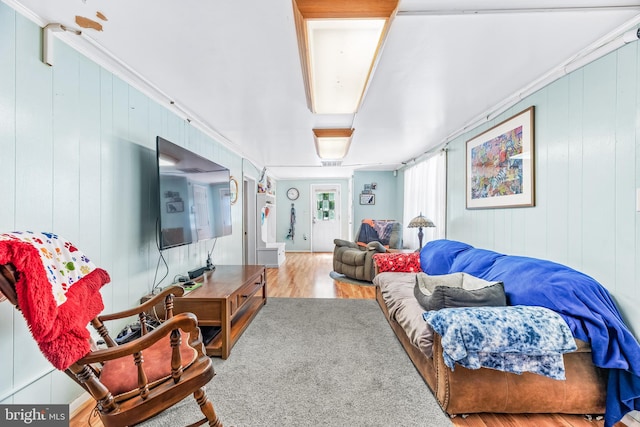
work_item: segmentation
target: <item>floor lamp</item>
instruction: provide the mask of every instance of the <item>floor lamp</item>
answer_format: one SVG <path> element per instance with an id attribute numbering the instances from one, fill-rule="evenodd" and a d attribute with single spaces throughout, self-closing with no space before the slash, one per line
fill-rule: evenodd
<path id="1" fill-rule="evenodd" d="M 423 231 L 421 230 L 425 227 L 435 227 L 435 224 L 430 220 L 425 217 L 420 212 L 420 215 L 416 217 L 411 220 L 407 227 L 410 228 L 418 228 L 419 230 L 418 234 L 419 242 L 419 251 L 422 247 Z"/>

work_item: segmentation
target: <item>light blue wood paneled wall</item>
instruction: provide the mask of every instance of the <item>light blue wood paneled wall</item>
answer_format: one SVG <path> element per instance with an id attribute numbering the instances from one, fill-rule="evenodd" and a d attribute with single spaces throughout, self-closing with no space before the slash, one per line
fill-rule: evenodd
<path id="1" fill-rule="evenodd" d="M 8 67 L 0 66 L 0 183 L 2 183 L 3 205 L 0 211 L 0 224 L 12 223 L 15 216 L 15 189 L 16 173 L 14 160 L 16 155 L 15 136 L 15 120 L 4 120 L 5 106 L 15 106 L 15 93 L 16 71 L 15 66 Z M 11 13 L 6 13 L 8 8 L 0 2 L 0 64 L 7 62 L 14 65 L 16 56 L 15 29 L 15 16 Z M 3 363 L 4 369 L 0 369 L 0 399 L 14 388 L 14 359 L 12 346 L 4 344 L 0 346 L 0 359 Z M 0 343 L 13 343 L 14 319 L 14 310 L 9 303 L 0 303 Z M 12 111 L 12 115 L 16 113 Z"/>
<path id="2" fill-rule="evenodd" d="M 340 186 L 341 194 L 341 209 L 343 216 L 341 223 L 341 235 L 334 238 L 347 238 L 349 232 L 348 213 L 349 208 L 350 184 L 350 179 L 287 179 L 276 181 L 276 204 L 277 208 L 276 219 L 276 233 L 278 242 L 285 242 L 285 251 L 306 252 L 311 252 L 311 239 L 310 241 L 312 223 L 311 200 L 311 185 L 317 184 L 319 185 L 328 184 Z M 293 202 L 296 212 L 295 235 L 293 242 L 286 238 L 290 228 L 291 206 Z M 297 188 L 300 194 L 298 199 L 294 201 L 289 200 L 286 195 L 287 190 L 293 187 Z"/>
<path id="3" fill-rule="evenodd" d="M 640 43 L 634 42 L 558 80 L 523 100 L 495 119 L 451 141 L 448 154 L 447 238 L 468 242 L 475 246 L 500 252 L 548 259 L 571 266 L 595 278 L 611 292 L 627 322 L 636 336 L 640 336 L 640 285 L 640 262 L 640 213 L 636 212 L 636 188 L 640 188 L 640 103 Z M 531 105 L 535 105 L 535 156 L 536 206 L 528 208 L 465 210 L 465 141 Z"/>
<path id="4" fill-rule="evenodd" d="M 352 179 L 310 179 L 278 180 L 276 184 L 277 192 L 277 231 L 278 241 L 286 242 L 286 251 L 293 251 L 306 252 L 311 250 L 311 240 L 304 240 L 303 235 L 310 236 L 311 226 L 310 200 L 311 194 L 310 188 L 312 184 L 338 184 L 341 188 L 341 197 L 343 213 L 341 236 L 335 238 L 354 239 L 354 234 L 364 218 L 381 219 L 391 219 L 402 218 L 403 210 L 403 188 L 404 182 L 402 173 L 396 173 L 388 171 L 356 171 Z M 295 186 L 300 192 L 300 198 L 294 202 L 296 210 L 296 235 L 294 243 L 285 239 L 289 229 L 291 202 L 286 196 L 286 190 Z M 359 196 L 365 185 L 373 183 L 377 183 L 377 189 L 373 192 L 376 196 L 375 205 L 359 205 Z M 352 197 L 351 218 L 352 222 L 348 224 L 349 197 Z M 350 192 L 350 185 L 353 185 L 352 194 Z"/>
<path id="5" fill-rule="evenodd" d="M 155 158 L 155 138 L 159 135 L 228 167 L 236 178 L 243 175 L 243 161 L 240 157 L 141 92 L 59 41 L 55 40 L 55 66 L 49 67 L 41 62 L 41 31 L 37 25 L 18 14 L 4 3 L 0 3 L 0 176 L 3 198 L 0 214 L 0 231 L 24 230 L 53 231 L 76 243 L 96 264 L 109 272 L 112 281 L 102 289 L 106 312 L 132 307 L 161 277 L 168 275 L 161 286 L 169 285 L 175 276 L 205 264 L 207 251 L 212 248 L 212 241 L 176 248 L 163 252 L 169 271 L 160 260 L 156 245 L 157 185 Z M 21 315 L 8 302 L 0 303 L 0 358 L 4 367 L 0 372 L 0 403 L 70 403 L 83 391 L 62 373 L 52 370 L 51 366 L 40 354 Z M 216 264 L 242 264 L 242 202 L 232 206 L 233 235 L 218 239 L 213 256 Z"/>
<path id="6" fill-rule="evenodd" d="M 403 206 L 402 189 L 398 192 L 398 181 L 400 181 L 397 175 L 390 171 L 355 171 L 353 179 L 353 186 L 354 220 L 352 233 L 355 234 L 363 219 L 394 219 L 402 222 Z M 359 197 L 364 189 L 364 184 L 377 183 L 376 190 L 371 190 L 375 196 L 375 205 L 359 205 Z"/>

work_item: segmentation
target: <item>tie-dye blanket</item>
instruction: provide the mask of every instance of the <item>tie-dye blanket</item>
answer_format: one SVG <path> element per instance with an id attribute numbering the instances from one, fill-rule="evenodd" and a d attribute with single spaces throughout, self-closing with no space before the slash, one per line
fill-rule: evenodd
<path id="1" fill-rule="evenodd" d="M 506 306 L 502 307 L 479 307 L 447 308 L 423 313 L 423 317 L 441 337 L 445 364 L 453 370 L 456 363 L 471 370 L 483 367 L 520 374 L 530 372 L 560 380 L 566 379 L 562 354 L 577 350 L 575 341 L 565 321 L 557 313 L 542 307 L 520 306 Z"/>

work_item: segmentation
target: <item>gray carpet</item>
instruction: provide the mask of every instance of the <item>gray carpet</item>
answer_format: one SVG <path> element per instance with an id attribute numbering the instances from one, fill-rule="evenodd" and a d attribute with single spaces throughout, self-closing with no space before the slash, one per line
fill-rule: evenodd
<path id="1" fill-rule="evenodd" d="M 363 286 L 373 286 L 373 282 L 363 281 L 359 280 L 348 277 L 343 274 L 338 273 L 332 270 L 329 274 L 331 278 L 337 281 L 343 282 L 345 283 L 358 285 Z"/>
<path id="2" fill-rule="evenodd" d="M 270 298 L 232 350 L 228 360 L 213 358 L 217 374 L 207 387 L 207 393 L 225 427 L 302 426 L 432 427 L 451 426 L 450 420 L 443 412 L 397 340 L 375 300 Z M 159 427 L 169 425 L 185 425 L 198 419 L 201 414 L 194 399 L 190 398 L 142 425 L 146 427 Z"/>

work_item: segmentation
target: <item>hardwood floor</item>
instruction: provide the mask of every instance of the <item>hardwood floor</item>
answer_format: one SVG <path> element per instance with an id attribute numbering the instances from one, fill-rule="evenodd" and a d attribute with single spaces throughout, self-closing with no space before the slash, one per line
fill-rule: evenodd
<path id="1" fill-rule="evenodd" d="M 340 298 L 375 299 L 375 290 L 373 286 L 359 286 L 335 281 L 329 277 L 329 273 L 332 269 L 332 253 L 287 253 L 285 262 L 279 269 L 267 269 L 267 279 L 268 297 L 299 298 Z M 466 417 L 457 416 L 452 419 L 454 426 L 467 427 L 511 427 L 515 426 L 548 427 L 602 427 L 605 423 L 601 420 L 589 421 L 582 416 L 574 415 L 539 414 L 473 414 Z M 89 418 L 93 405 L 87 405 L 74 413 L 71 418 L 70 427 L 84 427 L 89 425 L 93 427 L 103 427 L 97 417 Z M 619 427 L 624 426 L 619 423 Z"/>
<path id="2" fill-rule="evenodd" d="M 335 281 L 328 275 L 332 270 L 333 255 L 329 253 L 287 253 L 285 263 L 278 269 L 267 269 L 267 284 L 269 297 L 314 298 L 343 298 L 366 299 L 375 299 L 375 288 L 371 286 L 360 286 Z"/>

